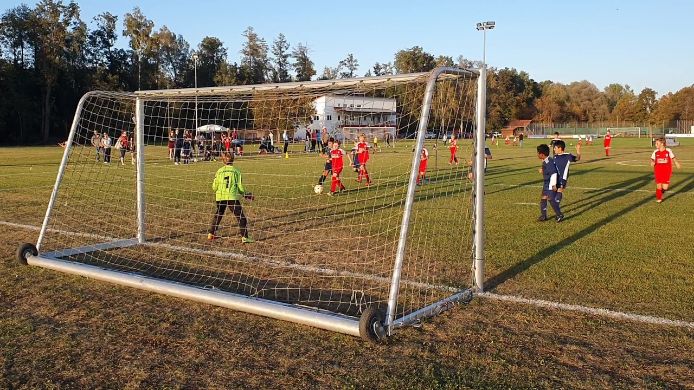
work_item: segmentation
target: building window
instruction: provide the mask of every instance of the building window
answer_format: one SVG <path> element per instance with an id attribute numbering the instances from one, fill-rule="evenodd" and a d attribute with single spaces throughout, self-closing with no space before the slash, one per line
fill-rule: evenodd
<path id="1" fill-rule="evenodd" d="M 319 115 L 316 115 L 314 118 L 314 120 L 319 120 Z"/>
<path id="2" fill-rule="evenodd" d="M 332 120 L 331 117 L 331 115 L 326 115 L 326 120 Z"/>
<path id="3" fill-rule="evenodd" d="M 338 121 L 340 121 L 340 115 L 338 115 L 337 118 Z"/>

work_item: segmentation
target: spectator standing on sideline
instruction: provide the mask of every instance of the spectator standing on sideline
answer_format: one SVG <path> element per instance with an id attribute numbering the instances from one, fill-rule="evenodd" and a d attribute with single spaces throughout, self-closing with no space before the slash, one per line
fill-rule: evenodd
<path id="1" fill-rule="evenodd" d="M 317 138 L 318 134 L 317 130 L 313 130 L 311 133 L 311 152 L 317 151 L 316 150 L 317 142 Z"/>
<path id="2" fill-rule="evenodd" d="M 519 143 L 519 147 L 521 148 L 523 147 L 524 133 L 522 132 L 520 132 L 518 136 Z"/>
<path id="3" fill-rule="evenodd" d="M 283 151 L 285 158 L 288 158 L 288 153 L 289 139 L 287 130 L 286 129 L 283 131 L 282 138 L 284 144 L 283 147 Z"/>
<path id="4" fill-rule="evenodd" d="M 104 164 L 110 164 L 111 160 L 111 153 L 112 141 L 107 132 L 104 132 L 102 136 L 102 145 L 104 152 Z"/>
<path id="5" fill-rule="evenodd" d="M 309 152 L 310 150 L 311 135 L 311 131 L 309 127 L 306 127 L 305 136 L 305 152 Z"/>
<path id="6" fill-rule="evenodd" d="M 125 130 L 123 130 L 117 142 L 118 148 L 120 153 L 120 157 L 119 160 L 121 165 L 124 165 L 124 159 L 125 155 L 129 148 L 128 138 L 127 133 Z"/>
<path id="7" fill-rule="evenodd" d="M 169 159 L 173 161 L 174 156 L 174 152 L 176 139 L 174 131 L 171 128 L 169 132 L 168 143 Z"/>
<path id="8" fill-rule="evenodd" d="M 96 158 L 96 162 L 100 162 L 100 155 L 103 154 L 103 149 L 101 143 L 101 136 L 95 129 L 91 138 L 91 143 L 94 148 L 95 146 Z"/>

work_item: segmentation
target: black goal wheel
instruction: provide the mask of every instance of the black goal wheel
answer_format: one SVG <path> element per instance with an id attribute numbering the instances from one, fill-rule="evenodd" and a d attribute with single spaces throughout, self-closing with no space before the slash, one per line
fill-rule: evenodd
<path id="1" fill-rule="evenodd" d="M 38 251 L 35 245 L 28 243 L 24 243 L 18 248 L 17 253 L 17 259 L 20 264 L 26 265 L 28 264 L 27 260 L 29 256 L 34 256 L 38 255 Z"/>
<path id="2" fill-rule="evenodd" d="M 386 337 L 386 330 L 384 326 L 385 314 L 380 308 L 373 306 L 369 306 L 362 314 L 360 318 L 359 325 L 360 336 L 364 339 L 373 342 L 383 341 Z"/>

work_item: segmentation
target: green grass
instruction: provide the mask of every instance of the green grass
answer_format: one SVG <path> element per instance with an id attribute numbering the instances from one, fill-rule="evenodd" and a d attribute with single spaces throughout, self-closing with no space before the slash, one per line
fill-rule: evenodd
<path id="1" fill-rule="evenodd" d="M 403 330 L 387 345 L 369 346 L 354 338 L 119 287 L 44 270 L 14 265 L 14 251 L 19 243 L 36 241 L 37 232 L 0 225 L 5 239 L 0 249 L 5 260 L 0 267 L 0 387 L 272 387 L 503 388 L 690 387 L 694 362 L 687 352 L 694 349 L 692 330 L 653 326 L 476 299 L 468 308 L 458 308 L 416 330 Z M 538 140 L 527 140 L 523 148 L 495 145 L 486 180 L 486 232 L 487 288 L 494 292 L 683 320 L 694 321 L 694 244 L 691 240 L 694 190 L 694 140 L 685 140 L 674 150 L 684 169 L 675 171 L 670 192 L 662 204 L 656 204 L 649 160 L 652 149 L 647 140 L 615 138 L 612 157 L 604 159 L 601 146 L 584 147 L 582 162 L 573 165 L 563 205 L 567 219 L 561 223 L 536 223 L 541 178 L 534 149 Z M 0 220 L 39 226 L 51 191 L 62 148 L 0 148 Z M 438 196 L 448 190 L 443 180 L 421 190 L 426 195 L 417 203 L 430 223 L 412 231 L 424 254 L 436 254 L 432 248 L 448 248 L 453 238 L 442 222 L 454 196 Z M 282 197 L 275 193 L 263 200 L 264 181 L 277 160 L 251 159 L 237 162 L 264 208 L 277 206 Z M 163 199 L 198 195 L 203 203 L 206 189 L 167 187 L 164 174 L 150 178 Z M 395 153 L 375 154 L 373 168 L 391 166 L 409 155 L 407 142 Z M 204 176 L 204 188 L 218 164 L 204 163 L 182 168 L 190 174 Z M 319 167 L 287 196 L 303 201 L 302 191 L 310 191 Z M 349 196 L 365 204 L 374 190 L 353 191 Z M 174 172 L 165 159 L 149 159 L 162 164 L 159 173 Z M 345 198 L 326 199 L 320 201 L 347 207 Z M 127 196 L 127 191 L 110 187 L 108 194 Z M 438 168 L 448 173 L 443 155 L 439 155 Z M 110 169 L 125 180 L 131 171 Z M 209 216 L 209 209 L 201 212 L 203 230 Z M 466 256 L 460 266 L 470 267 Z"/>

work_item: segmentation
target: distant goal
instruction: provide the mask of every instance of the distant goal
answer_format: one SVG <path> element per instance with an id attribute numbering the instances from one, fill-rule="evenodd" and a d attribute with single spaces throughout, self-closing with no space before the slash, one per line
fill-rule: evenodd
<path id="1" fill-rule="evenodd" d="M 19 261 L 111 282 L 186 298 L 377 340 L 471 299 L 475 288 L 482 288 L 483 224 L 472 212 L 482 207 L 475 195 L 483 175 L 471 175 L 467 160 L 479 157 L 476 140 L 461 140 L 456 163 L 430 158 L 425 174 L 419 175 L 424 147 L 433 155 L 436 140 L 425 140 L 427 129 L 472 132 L 484 111 L 484 80 L 475 69 L 439 68 L 427 73 L 310 82 L 172 90 L 140 91 L 134 93 L 90 92 L 80 100 L 37 244 L 20 247 Z M 297 132 L 321 128 L 315 120 L 317 99 L 359 105 L 359 111 L 348 106 L 332 134 L 348 154 L 353 137 L 365 132 L 368 144 L 389 135 L 412 139 L 379 152 L 370 151 L 366 174 L 355 172 L 345 155 L 341 181 L 346 189 L 327 197 L 332 181 L 331 173 L 323 182 L 323 195 L 317 188 L 328 158 L 319 146 L 292 142 L 284 152 L 284 132 L 292 140 Z M 240 172 L 246 191 L 254 194 L 254 200 L 240 200 L 251 242 L 241 240 L 238 221 L 230 209 L 213 235 L 209 236 L 215 205 L 212 182 L 227 144 L 236 156 L 234 165 Z M 119 149 L 111 147 L 111 162 L 105 162 L 104 134 L 108 134 L 113 146 L 122 133 L 129 140 Z M 197 132 L 203 126 L 214 131 Z"/>

